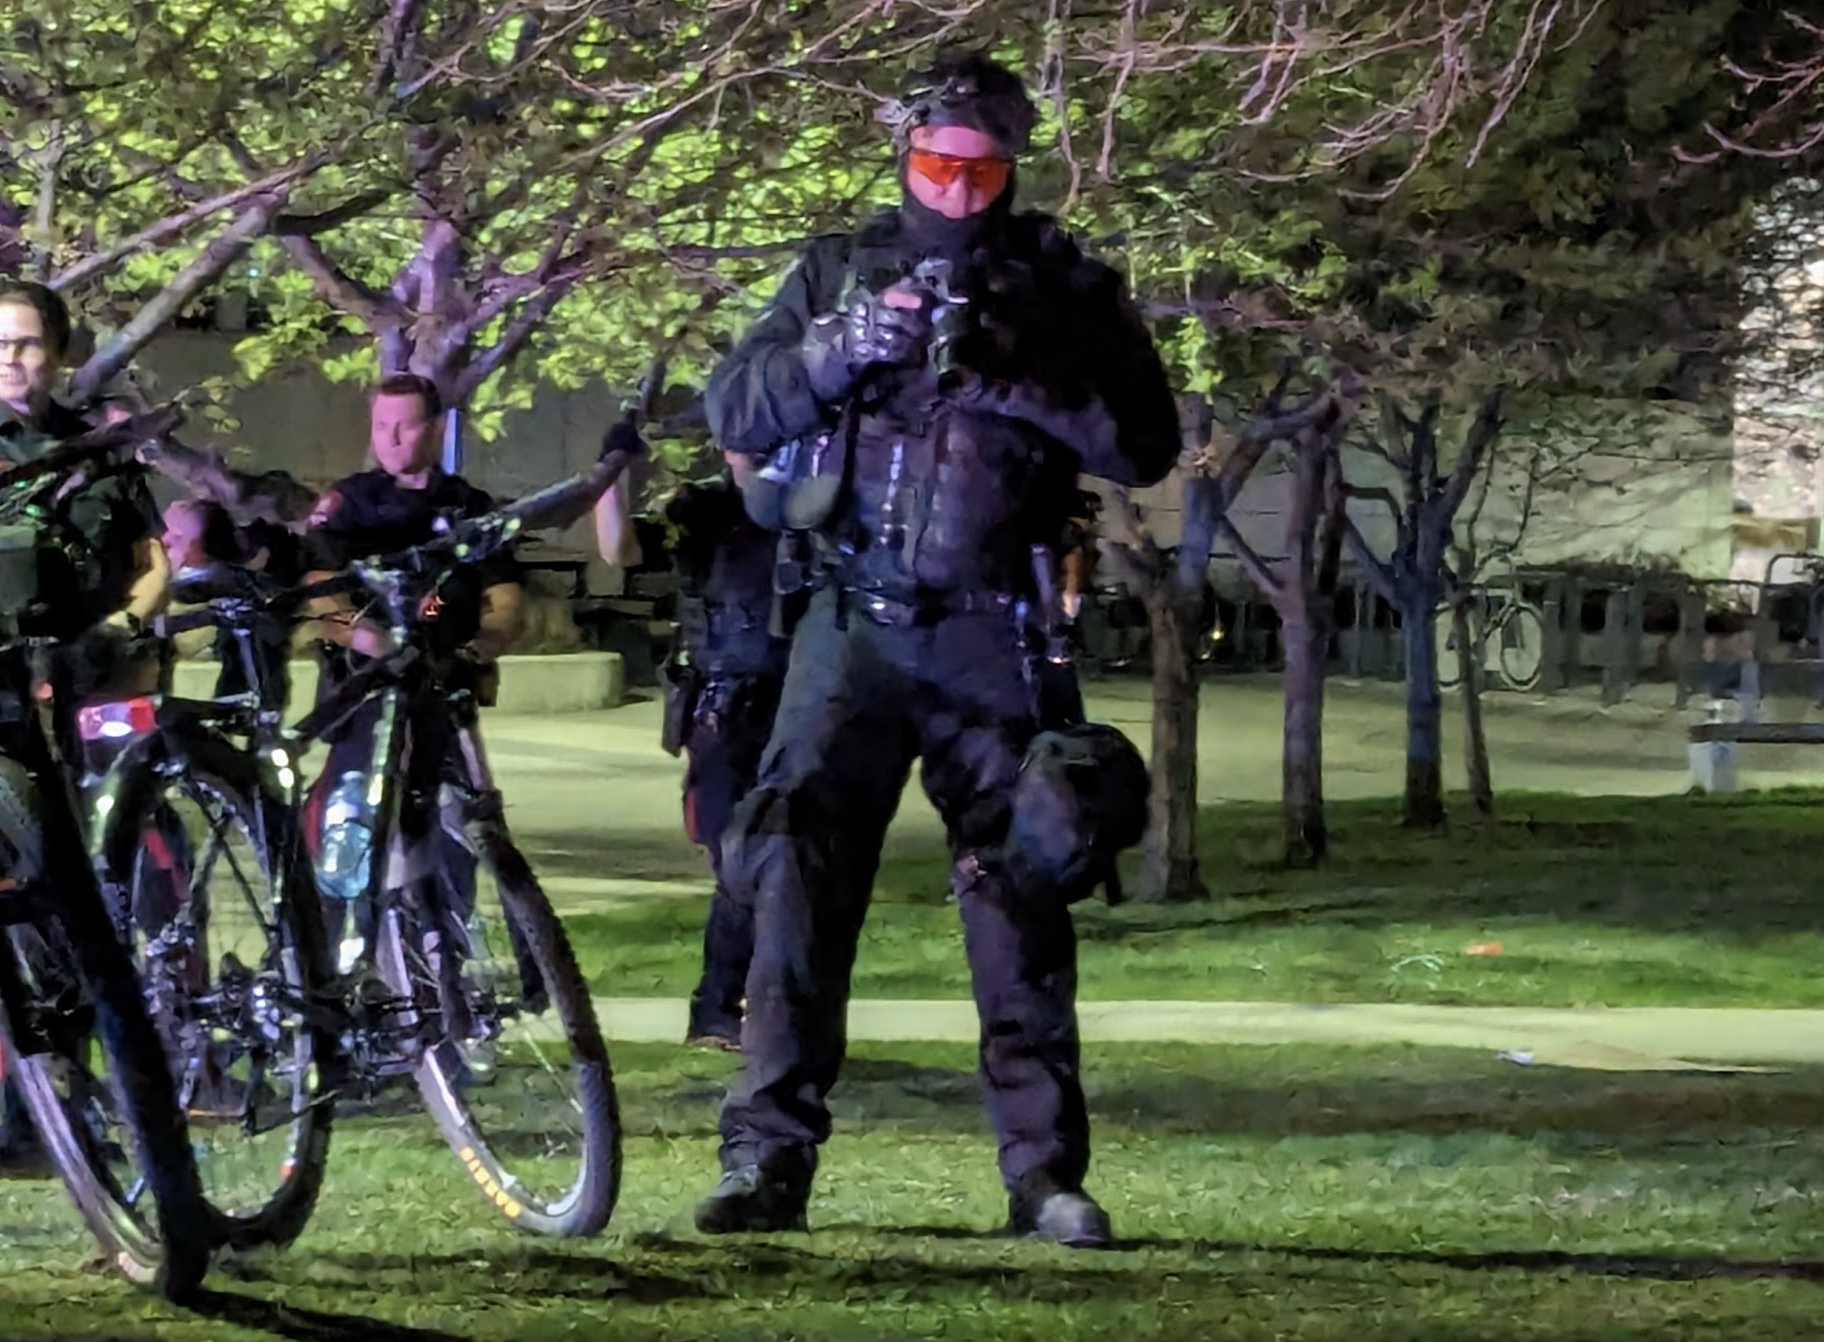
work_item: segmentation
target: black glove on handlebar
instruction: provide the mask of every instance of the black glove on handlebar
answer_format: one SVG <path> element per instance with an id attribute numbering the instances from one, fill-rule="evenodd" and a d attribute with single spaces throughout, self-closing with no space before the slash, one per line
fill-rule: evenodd
<path id="1" fill-rule="evenodd" d="M 609 428 L 603 437 L 598 455 L 598 460 L 617 452 L 636 458 L 647 456 L 647 444 L 633 424 L 624 419 Z"/>
<path id="2" fill-rule="evenodd" d="M 125 627 L 104 620 L 91 626 L 66 645 L 65 656 L 76 694 L 85 695 L 119 679 L 130 660 L 136 639 Z"/>

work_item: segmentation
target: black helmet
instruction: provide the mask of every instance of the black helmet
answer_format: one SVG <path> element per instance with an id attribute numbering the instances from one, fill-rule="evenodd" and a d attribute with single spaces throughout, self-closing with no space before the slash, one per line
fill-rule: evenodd
<path id="1" fill-rule="evenodd" d="M 1070 902 L 1086 898 L 1099 885 L 1113 880 L 1116 856 L 1145 837 L 1151 780 L 1143 757 L 1123 733 L 1109 725 L 1088 723 L 1042 732 L 1031 741 L 1013 789 L 1006 855 L 1009 873 L 1021 892 L 1055 894 Z"/>
<path id="2" fill-rule="evenodd" d="M 1023 153 L 1030 145 L 1031 133 L 1037 121 L 1037 110 L 1016 73 L 980 52 L 941 53 L 930 67 L 911 74 L 903 85 L 899 98 L 883 109 L 878 118 L 892 127 L 896 143 L 903 149 L 918 126 L 961 125 L 989 134 L 1011 154 Z"/>

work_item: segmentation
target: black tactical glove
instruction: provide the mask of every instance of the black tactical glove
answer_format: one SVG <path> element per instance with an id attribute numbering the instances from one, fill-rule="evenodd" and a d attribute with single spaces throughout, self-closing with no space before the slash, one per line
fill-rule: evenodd
<path id="1" fill-rule="evenodd" d="M 66 645 L 64 655 L 75 690 L 79 695 L 87 695 L 120 678 L 131 659 L 141 635 L 136 630 L 105 619 L 91 626 Z"/>
<path id="2" fill-rule="evenodd" d="M 645 457 L 648 450 L 647 444 L 631 422 L 623 418 L 610 427 L 604 435 L 597 460 L 603 460 L 615 453 L 621 453 L 633 458 Z"/>
<path id="3" fill-rule="evenodd" d="M 813 320 L 802 341 L 803 358 L 813 393 L 826 403 L 842 399 L 870 368 L 908 364 L 917 361 L 930 334 L 930 319 L 923 307 L 908 309 L 891 306 L 882 296 L 858 290 L 847 299 L 839 311 Z"/>

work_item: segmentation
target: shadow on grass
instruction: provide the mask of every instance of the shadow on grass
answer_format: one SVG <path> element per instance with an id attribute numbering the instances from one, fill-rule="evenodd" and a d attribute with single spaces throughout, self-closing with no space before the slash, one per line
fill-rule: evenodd
<path id="1" fill-rule="evenodd" d="M 709 1241 L 644 1234 L 636 1242 L 642 1254 L 680 1259 L 680 1277 L 696 1281 L 726 1273 L 731 1280 L 786 1279 L 800 1292 L 826 1282 L 845 1296 L 860 1286 L 892 1292 L 1006 1285 L 1010 1294 L 1036 1301 L 1063 1303 L 1113 1291 L 1131 1291 L 1148 1262 L 1129 1256 L 1160 1251 L 1207 1259 L 1200 1267 L 1158 1265 L 1158 1270 L 1184 1280 L 1205 1279 L 1211 1284 L 1266 1277 L 1279 1283 L 1313 1274 L 1255 1261 L 1261 1256 L 1309 1264 L 1346 1263 L 1372 1267 L 1411 1266 L 1478 1272 L 1511 1271 L 1668 1281 L 1779 1280 L 1824 1281 L 1824 1261 L 1732 1259 L 1718 1255 L 1625 1254 L 1527 1250 L 1470 1252 L 1358 1249 L 1162 1238 L 1119 1239 L 1107 1252 L 1034 1249 L 1057 1256 L 1055 1261 L 1033 1264 L 997 1258 L 990 1262 L 932 1261 L 887 1248 L 897 1239 L 1013 1245 L 1023 1242 L 1003 1232 L 942 1225 L 865 1226 L 835 1222 L 800 1237 L 806 1248 L 768 1236 Z M 836 1254 L 816 1248 L 819 1239 L 840 1236 L 848 1244 L 872 1242 L 887 1251 Z M 600 1261 L 580 1257 L 569 1260 L 577 1272 L 600 1271 Z M 566 1256 L 545 1254 L 554 1267 Z"/>
<path id="2" fill-rule="evenodd" d="M 346 1280 L 373 1294 L 426 1294 L 459 1308 L 466 1298 L 478 1305 L 501 1296 L 623 1302 L 657 1307 L 683 1301 L 709 1301 L 734 1293 L 719 1289 L 713 1274 L 636 1271 L 596 1254 L 517 1246 L 488 1252 L 430 1252 L 411 1255 L 318 1251 L 301 1260 L 282 1256 L 236 1263 L 234 1273 L 244 1283 L 279 1288 L 342 1289 Z M 288 1333 L 282 1325 L 299 1310 L 255 1297 L 216 1291 L 192 1306 L 199 1314 L 308 1341 L 375 1336 L 383 1342 L 440 1342 L 455 1335 L 403 1325 L 378 1325 L 380 1332 L 334 1331 L 340 1326 L 358 1330 L 367 1320 L 307 1310 Z"/>
<path id="3" fill-rule="evenodd" d="M 637 1272 L 587 1253 L 533 1248 L 497 1252 L 400 1256 L 334 1253 L 313 1255 L 313 1263 L 376 1284 L 393 1275 L 439 1303 L 508 1298 L 624 1303 L 655 1308 L 690 1303 L 708 1308 L 786 1291 L 798 1307 L 820 1300 L 854 1307 L 875 1295 L 902 1309 L 909 1300 L 940 1305 L 952 1296 L 974 1299 L 984 1291 L 1030 1303 L 1064 1306 L 1148 1292 L 1154 1274 L 1211 1293 L 1298 1292 L 1301 1282 L 1347 1297 L 1352 1284 L 1325 1271 L 1327 1265 L 1350 1265 L 1375 1273 L 1402 1268 L 1678 1282 L 1719 1281 L 1824 1281 L 1824 1261 L 1642 1253 L 1387 1250 L 1165 1238 L 1128 1238 L 1102 1254 L 1031 1247 L 1042 1260 L 932 1258 L 923 1245 L 1014 1245 L 1007 1235 L 951 1225 L 865 1226 L 835 1222 L 807 1236 L 743 1237 L 711 1241 L 656 1234 L 638 1235 L 630 1246 Z M 215 1291 L 195 1304 L 202 1316 L 298 1342 L 468 1342 L 456 1333 Z M 1378 1275 L 1356 1279 L 1354 1288 L 1383 1302 L 1395 1284 Z M 282 1289 L 291 1283 L 276 1274 L 264 1281 Z M 1168 1264 L 1152 1259 L 1159 1252 L 1174 1255 Z"/>
<path id="4" fill-rule="evenodd" d="M 1581 1275 L 1677 1282 L 1712 1280 L 1793 1280 L 1824 1282 L 1824 1261 L 1800 1259 L 1741 1260 L 1709 1255 L 1695 1256 L 1523 1250 L 1509 1251 L 1455 1252 L 1349 1249 L 1302 1246 L 1281 1248 L 1271 1246 L 1169 1239 L 1139 1239 L 1119 1242 L 1117 1250 L 1153 1250 L 1201 1254 L 1274 1253 L 1307 1260 L 1344 1262 L 1375 1266 L 1404 1265 L 1439 1267 L 1468 1272 L 1511 1271 Z"/>
<path id="5" fill-rule="evenodd" d="M 1382 1137 L 1465 1138 L 1496 1136 L 1540 1142 L 1555 1150 L 1583 1151 L 1595 1145 L 1626 1155 L 1662 1153 L 1696 1144 L 1753 1147 L 1773 1133 L 1804 1134 L 1824 1125 L 1824 1071 L 1804 1068 L 1764 1075 L 1526 1070 L 1464 1050 L 1434 1050 L 1418 1058 L 1399 1048 L 1203 1049 L 1138 1046 L 1119 1055 L 1108 1049 L 1092 1051 L 1084 1071 L 1092 1119 L 1100 1130 L 1119 1129 L 1156 1137 L 1237 1137 L 1269 1141 L 1304 1138 Z M 982 1131 L 981 1090 L 966 1045 L 907 1048 L 908 1056 L 883 1056 L 878 1047 L 849 1057 L 830 1103 L 836 1125 L 928 1136 L 972 1136 Z M 635 1066 L 622 1074 L 623 1127 L 630 1135 L 655 1134 L 713 1142 L 726 1075 L 643 1073 Z"/>
<path id="6" fill-rule="evenodd" d="M 1716 1077 L 1674 1073 L 1516 1072 L 1511 1080 L 1470 1076 L 1457 1086 L 1357 1074 L 1346 1079 L 1315 1078 L 1285 1086 L 1236 1085 L 1237 1077 L 1127 1074 L 1101 1087 L 1090 1072 L 1090 1108 L 1094 1117 L 1155 1135 L 1234 1135 L 1268 1139 L 1414 1135 L 1425 1137 L 1504 1136 L 1586 1146 L 1596 1142 L 1623 1154 L 1664 1151 L 1670 1146 L 1697 1141 L 1751 1140 L 1770 1131 L 1797 1132 L 1815 1129 L 1824 1118 L 1824 1076 L 1810 1071 L 1778 1077 Z"/>
<path id="7" fill-rule="evenodd" d="M 208 1291 L 189 1306 L 201 1317 L 297 1342 L 470 1342 L 466 1336 L 445 1331 L 391 1323 L 368 1314 L 345 1315 L 221 1291 Z"/>
<path id="8" fill-rule="evenodd" d="M 1532 793 L 1503 797 L 1497 818 L 1460 817 L 1441 833 L 1402 830 L 1394 801 L 1342 801 L 1328 806 L 1333 856 L 1315 870 L 1287 870 L 1278 862 L 1280 815 L 1275 804 L 1233 803 L 1203 809 L 1201 854 L 1212 901 L 1177 905 L 1078 906 L 1081 939 L 1093 943 L 1142 942 L 1147 936 L 1332 924 L 1371 927 L 1397 922 L 1559 919 L 1599 926 L 1706 933 L 1735 941 L 1777 931 L 1824 931 L 1824 903 L 1794 855 L 1824 838 L 1824 792 L 1795 789 L 1729 797 L 1594 798 Z M 605 861 L 620 875 L 695 879 L 702 865 L 683 839 L 617 832 L 577 838 L 535 860 L 553 874 L 600 874 Z M 949 859 L 940 839 L 920 834 L 890 840 L 876 882 L 876 904 L 915 907 L 946 922 Z M 602 932 L 623 945 L 673 944 L 681 927 L 697 928 L 703 912 L 695 901 L 656 900 L 614 913 Z M 894 920 L 900 911 L 883 906 L 872 921 Z M 1128 855 L 1130 889 L 1138 858 Z"/>
<path id="9" fill-rule="evenodd" d="M 1519 793 L 1500 798 L 1500 814 L 1489 820 L 1457 809 L 1451 825 L 1437 833 L 1401 829 L 1392 801 L 1347 801 L 1329 805 L 1333 857 L 1318 870 L 1290 871 L 1279 864 L 1280 820 L 1276 806 L 1240 803 L 1205 808 L 1201 817 L 1203 866 L 1212 901 L 1177 905 L 1085 906 L 1078 930 L 1084 943 L 1139 947 L 1185 934 L 1336 928 L 1370 930 L 1391 924 L 1474 925 L 1561 923 L 1590 928 L 1698 935 L 1729 945 L 1766 941 L 1770 934 L 1824 933 L 1824 903 L 1796 856 L 1824 838 L 1824 794 L 1813 788 L 1712 797 L 1593 798 Z"/>
<path id="10" fill-rule="evenodd" d="M 543 832 L 522 839 L 521 847 L 537 873 L 546 877 L 593 879 L 607 875 L 623 881 L 704 881 L 706 899 L 709 887 L 702 850 L 690 843 L 680 824 L 676 834 L 643 828 L 604 827 L 586 834 L 556 836 Z M 654 903 L 664 903 L 664 896 L 658 896 Z"/>

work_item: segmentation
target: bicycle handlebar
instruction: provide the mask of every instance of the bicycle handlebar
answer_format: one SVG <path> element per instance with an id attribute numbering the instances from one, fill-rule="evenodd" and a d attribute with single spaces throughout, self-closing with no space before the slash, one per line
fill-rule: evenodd
<path id="1" fill-rule="evenodd" d="M 523 533 L 565 525 L 592 505 L 626 469 L 632 458 L 627 452 L 609 452 L 591 469 L 545 487 L 486 514 L 456 522 L 449 530 L 427 542 L 387 555 L 355 560 L 339 573 L 313 583 L 282 587 L 254 571 L 214 565 L 176 583 L 174 594 L 181 601 L 187 593 L 202 603 L 197 609 L 158 616 L 153 627 L 161 638 L 209 626 L 243 627 L 262 615 L 291 615 L 312 598 L 364 590 L 384 602 L 394 623 L 412 624 L 416 613 L 405 598 L 419 586 L 433 587 L 452 571 L 481 565 L 511 546 Z"/>

